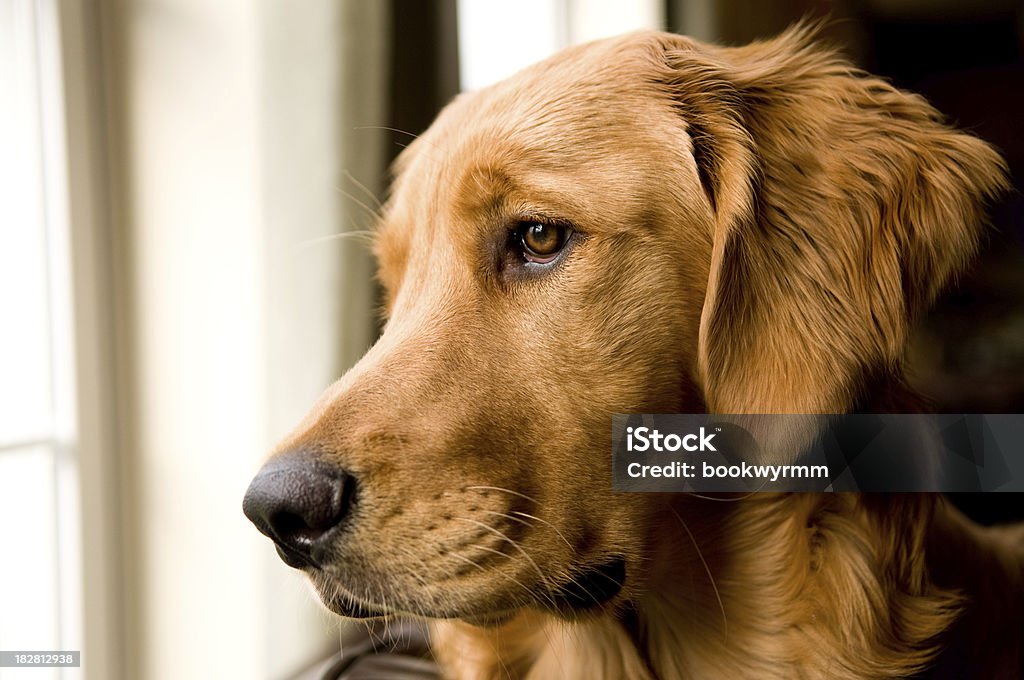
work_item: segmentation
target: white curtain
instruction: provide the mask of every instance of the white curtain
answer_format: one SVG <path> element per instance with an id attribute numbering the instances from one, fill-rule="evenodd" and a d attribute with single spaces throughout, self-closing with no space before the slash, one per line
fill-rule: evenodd
<path id="1" fill-rule="evenodd" d="M 323 389 L 370 345 L 375 331 L 370 257 L 361 240 L 335 236 L 369 227 L 385 170 L 382 127 L 385 123 L 387 3 L 327 0 L 224 0 L 100 0 L 108 98 L 113 238 L 117 245 L 114 302 L 125 351 L 118 353 L 121 504 L 116 543 L 124 578 L 115 610 L 123 612 L 120 667 L 124 678 L 282 678 L 337 646 L 337 623 L 318 610 L 299 573 L 281 564 L 271 545 L 241 516 L 242 493 L 271 445 L 293 425 Z M 86 627 L 110 625 L 106 620 L 91 620 Z"/>

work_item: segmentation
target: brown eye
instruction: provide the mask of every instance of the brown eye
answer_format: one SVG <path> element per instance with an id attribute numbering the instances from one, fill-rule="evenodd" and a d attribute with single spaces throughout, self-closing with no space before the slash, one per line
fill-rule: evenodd
<path id="1" fill-rule="evenodd" d="M 519 230 L 519 236 L 521 243 L 524 257 L 530 262 L 541 263 L 551 262 L 564 247 L 569 235 L 569 230 L 561 225 L 534 222 L 522 224 Z"/>

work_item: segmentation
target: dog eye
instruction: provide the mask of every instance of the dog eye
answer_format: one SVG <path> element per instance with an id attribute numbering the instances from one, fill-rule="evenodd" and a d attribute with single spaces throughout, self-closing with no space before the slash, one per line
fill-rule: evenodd
<path id="1" fill-rule="evenodd" d="M 570 235 L 570 230 L 563 225 L 534 222 L 520 224 L 517 232 L 519 243 L 524 257 L 527 261 L 542 264 L 551 262 L 564 247 Z"/>

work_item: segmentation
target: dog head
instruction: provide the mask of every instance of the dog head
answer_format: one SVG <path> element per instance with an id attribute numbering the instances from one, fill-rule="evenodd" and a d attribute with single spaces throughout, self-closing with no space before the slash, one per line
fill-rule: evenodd
<path id="1" fill-rule="evenodd" d="M 909 324 L 976 248 L 983 202 L 1003 184 L 1002 162 L 987 144 L 947 127 L 925 101 L 858 72 L 834 55 L 811 46 L 807 30 L 799 28 L 775 40 L 739 48 L 719 48 L 664 33 L 641 33 L 573 48 L 485 90 L 457 98 L 399 158 L 393 190 L 375 240 L 388 317 L 382 336 L 365 357 L 330 389 L 254 480 L 245 500 L 246 513 L 276 544 L 285 561 L 308 572 L 328 607 L 347 616 L 370 616 L 397 612 L 489 622 L 529 606 L 570 616 L 614 603 L 642 586 L 645 560 L 657 538 L 649 529 L 664 500 L 654 495 L 611 493 L 610 415 L 629 412 L 822 413 L 849 411 L 869 379 L 898 372 Z"/>

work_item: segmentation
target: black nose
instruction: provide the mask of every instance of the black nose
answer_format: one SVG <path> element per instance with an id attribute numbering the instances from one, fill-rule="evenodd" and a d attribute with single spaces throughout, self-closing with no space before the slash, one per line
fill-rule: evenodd
<path id="1" fill-rule="evenodd" d="M 352 504 L 355 488 L 355 480 L 339 468 L 325 463 L 307 451 L 297 450 L 279 455 L 265 465 L 251 482 L 243 501 L 243 513 L 263 533 L 274 540 L 281 558 L 289 565 L 298 568 L 318 565 L 329 555 L 330 531 L 342 523 Z"/>

